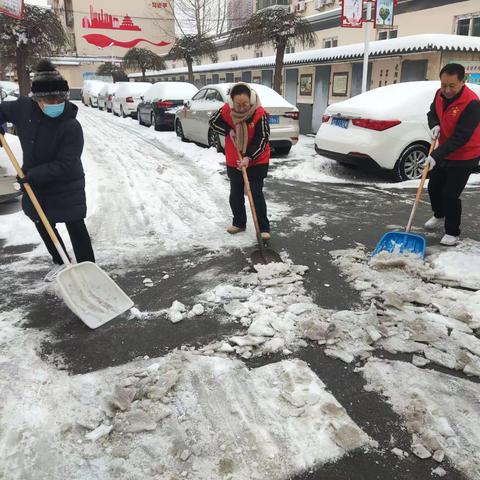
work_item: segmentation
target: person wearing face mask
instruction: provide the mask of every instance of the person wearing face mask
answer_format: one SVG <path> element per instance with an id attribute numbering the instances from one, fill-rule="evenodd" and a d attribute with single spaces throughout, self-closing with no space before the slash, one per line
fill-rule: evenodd
<path id="1" fill-rule="evenodd" d="M 268 172 L 270 156 L 269 136 L 270 132 L 267 113 L 261 105 L 258 97 L 255 92 L 248 84 L 240 82 L 234 85 L 230 91 L 230 100 L 210 118 L 209 124 L 216 133 L 225 136 L 225 152 L 228 176 L 230 181 L 230 193 L 229 200 L 233 216 L 232 225 L 227 228 L 227 233 L 234 234 L 245 231 L 247 219 L 245 206 L 244 185 L 242 173 L 242 166 L 246 167 L 262 238 L 265 242 L 270 239 L 270 226 L 267 214 L 267 207 L 263 192 L 264 181 Z M 243 160 L 239 160 L 238 151 L 239 151 Z"/>
<path id="2" fill-rule="evenodd" d="M 462 192 L 466 185 L 471 174 L 476 171 L 480 160 L 480 99 L 465 83 L 465 69 L 461 64 L 451 63 L 443 67 L 440 73 L 441 86 L 436 95 L 427 116 L 432 140 L 438 140 L 438 144 L 426 161 L 431 170 L 428 188 L 433 215 L 425 224 L 425 228 L 432 230 L 444 226 L 445 234 L 439 242 L 444 246 L 455 246 L 459 241 L 462 206 L 460 198 Z"/>
<path id="3" fill-rule="evenodd" d="M 22 148 L 24 179 L 17 178 L 19 183 L 29 183 L 63 247 L 63 242 L 55 227 L 56 223 L 65 223 L 69 234 L 77 262 L 95 261 L 91 240 L 84 221 L 86 213 L 85 177 L 81 159 L 84 143 L 82 128 L 76 117 L 79 108 L 69 101 L 69 85 L 49 60 L 41 60 L 37 66 L 32 83 L 32 92 L 30 97 L 21 97 L 15 101 L 0 103 L 0 125 L 5 122 L 10 122 L 15 125 Z M 63 267 L 63 262 L 39 218 L 28 196 L 23 194 L 22 207 L 26 215 L 33 221 L 55 264 L 45 279 L 50 282 Z"/>

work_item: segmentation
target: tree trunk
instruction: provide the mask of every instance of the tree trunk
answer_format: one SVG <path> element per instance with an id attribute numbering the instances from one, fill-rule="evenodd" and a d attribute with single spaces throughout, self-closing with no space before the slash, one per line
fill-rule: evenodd
<path id="1" fill-rule="evenodd" d="M 16 65 L 19 88 L 20 96 L 28 96 L 31 90 L 30 78 L 29 73 L 26 62 L 26 50 L 24 45 L 20 44 L 16 49 Z"/>
<path id="2" fill-rule="evenodd" d="M 193 84 L 194 84 L 193 64 L 193 59 L 186 59 L 186 61 L 188 69 L 188 78 L 190 83 Z"/>
<path id="3" fill-rule="evenodd" d="M 277 44 L 276 53 L 275 67 L 274 82 L 274 90 L 281 95 L 282 79 L 282 74 L 284 63 L 284 56 L 286 47 L 286 43 Z"/>
<path id="4" fill-rule="evenodd" d="M 145 82 L 146 80 L 146 68 L 144 67 L 140 70 L 142 70 L 142 81 Z"/>

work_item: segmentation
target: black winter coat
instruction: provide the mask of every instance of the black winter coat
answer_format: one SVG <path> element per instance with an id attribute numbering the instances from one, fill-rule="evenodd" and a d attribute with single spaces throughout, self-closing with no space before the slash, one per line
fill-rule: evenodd
<path id="1" fill-rule="evenodd" d="M 47 217 L 52 223 L 77 221 L 86 218 L 85 176 L 81 160 L 84 142 L 82 127 L 76 118 L 78 107 L 67 101 L 62 115 L 56 118 L 46 117 L 35 100 L 21 96 L 17 101 L 0 103 L 0 123 L 9 122 L 14 123 L 23 151 L 23 169 Z M 24 194 L 22 201 L 23 210 L 33 220 L 38 222 L 38 217 L 28 196 Z"/>

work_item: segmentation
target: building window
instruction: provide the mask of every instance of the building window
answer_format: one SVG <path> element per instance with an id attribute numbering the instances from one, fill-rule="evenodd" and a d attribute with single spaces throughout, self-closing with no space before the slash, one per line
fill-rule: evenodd
<path id="1" fill-rule="evenodd" d="M 295 47 L 293 46 L 287 46 L 285 50 L 286 55 L 287 54 L 296 52 L 295 51 Z"/>
<path id="2" fill-rule="evenodd" d="M 338 37 L 332 37 L 330 38 L 324 38 L 323 41 L 323 47 L 325 48 L 329 48 L 336 47 L 338 44 Z"/>
<path id="3" fill-rule="evenodd" d="M 255 57 L 258 58 L 263 57 L 263 52 L 261 51 L 256 51 L 255 53 Z"/>
<path id="4" fill-rule="evenodd" d="M 236 54 L 232 54 L 231 57 L 231 61 L 237 61 L 238 59 L 238 55 Z"/>
<path id="5" fill-rule="evenodd" d="M 457 35 L 472 36 L 480 36 L 480 13 L 473 14 L 456 17 L 455 28 L 455 32 Z"/>
<path id="6" fill-rule="evenodd" d="M 378 40 L 385 40 L 395 38 L 399 37 L 398 36 L 398 29 L 390 29 L 388 30 L 382 30 L 378 32 Z"/>

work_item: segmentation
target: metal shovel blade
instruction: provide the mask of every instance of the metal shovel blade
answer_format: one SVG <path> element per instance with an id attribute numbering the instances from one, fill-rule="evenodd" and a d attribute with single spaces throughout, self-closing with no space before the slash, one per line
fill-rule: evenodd
<path id="1" fill-rule="evenodd" d="M 383 236 L 377 245 L 372 255 L 372 257 L 383 251 L 396 254 L 401 254 L 412 253 L 420 256 L 424 258 L 426 254 L 426 243 L 425 238 L 419 235 L 410 233 L 400 232 L 389 232 L 383 235 Z"/>
<path id="2" fill-rule="evenodd" d="M 261 250 L 255 250 L 251 255 L 251 260 L 253 265 L 261 264 L 278 263 L 283 263 L 283 262 L 279 254 L 275 251 L 269 248 L 264 248 Z"/>
<path id="3" fill-rule="evenodd" d="M 74 314 L 78 316 L 89 328 L 96 329 L 132 307 L 134 303 L 106 273 L 95 264 L 91 262 L 83 262 L 68 267 L 59 273 L 56 281 L 61 295 L 66 304 Z"/>

